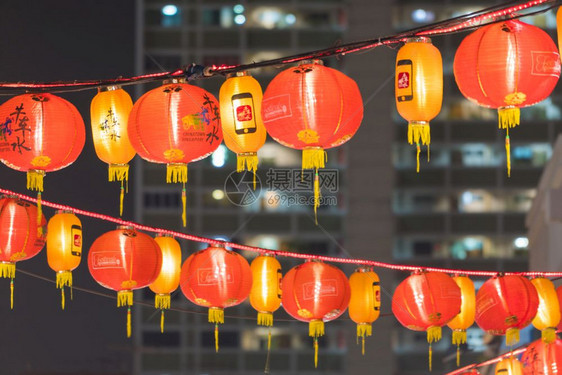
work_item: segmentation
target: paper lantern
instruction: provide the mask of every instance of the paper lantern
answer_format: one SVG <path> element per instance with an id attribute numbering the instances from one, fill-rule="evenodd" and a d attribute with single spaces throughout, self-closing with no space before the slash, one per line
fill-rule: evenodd
<path id="1" fill-rule="evenodd" d="M 324 150 L 344 144 L 353 136 L 359 127 L 363 116 L 363 103 L 358 87 L 353 80 L 336 70 L 323 66 L 321 61 L 302 61 L 299 66 L 290 68 L 280 73 L 271 81 L 264 94 L 262 109 L 263 121 L 269 135 L 278 142 L 285 146 L 303 151 L 302 162 L 302 169 L 314 169 L 314 206 L 315 216 L 319 204 L 320 190 L 318 169 L 325 166 L 326 154 Z"/>
<path id="2" fill-rule="evenodd" d="M 522 372 L 523 375 L 554 375 L 562 373 L 562 340 L 556 338 L 553 342 L 549 343 L 544 342 L 544 340 L 536 340 L 528 346 L 522 356 L 521 360 L 523 369 Z"/>
<path id="3" fill-rule="evenodd" d="M 558 44 L 559 48 L 562 46 L 562 29 L 561 31 L 562 25 L 562 8 L 560 7 L 558 7 L 558 9 L 556 13 L 557 33 Z M 560 49 L 559 52 L 560 54 Z"/>
<path id="4" fill-rule="evenodd" d="M 475 369 L 471 369 L 471 370 L 461 373 L 461 375 L 480 375 L 480 372 L 479 371 Z"/>
<path id="5" fill-rule="evenodd" d="M 466 330 L 474 323 L 475 317 L 475 289 L 472 280 L 465 276 L 455 276 L 453 279 L 459 287 L 461 291 L 461 296 L 462 300 L 461 307 L 459 314 L 446 325 L 453 330 L 452 335 L 452 344 L 457 346 L 457 367 L 460 363 L 460 355 L 459 346 L 466 343 Z"/>
<path id="6" fill-rule="evenodd" d="M 501 275 L 488 279 L 479 290 L 476 296 L 475 317 L 476 322 L 481 329 L 490 334 L 495 335 L 506 335 L 506 345 L 511 346 L 515 344 L 519 341 L 519 330 L 529 325 L 536 314 L 539 303 L 537 292 L 534 286 L 527 278 L 517 275 Z"/>
<path id="7" fill-rule="evenodd" d="M 549 96 L 556 84 L 560 75 L 560 59 L 556 46 L 548 34 L 537 27 L 515 20 L 506 21 L 481 27 L 466 37 L 457 49 L 454 60 L 454 76 L 461 93 L 468 99 L 484 107 L 497 108 L 499 117 L 499 128 L 506 129 L 506 152 L 508 176 L 510 175 L 510 146 L 509 129 L 518 125 L 520 121 L 520 108 L 530 106 L 543 100 Z"/>
<path id="8" fill-rule="evenodd" d="M 13 299 L 14 281 L 17 262 L 29 259 L 33 257 L 39 253 L 45 244 L 45 238 L 44 231 L 39 235 L 36 222 L 37 212 L 37 207 L 16 197 L 1 197 L 0 202 L 0 239 L 0 276 L 4 278 L 10 278 L 10 305 L 13 310 Z M 40 228 L 46 225 L 46 218 L 41 214 Z"/>
<path id="9" fill-rule="evenodd" d="M 218 334 L 218 324 L 224 323 L 224 309 L 242 303 L 249 295 L 252 284 L 252 274 L 249 264 L 243 256 L 218 245 L 212 245 L 191 255 L 184 263 L 181 270 L 180 283 L 181 290 L 188 300 L 200 306 L 208 307 L 208 321 L 215 324 L 215 347 L 217 352 L 219 347 Z"/>
<path id="10" fill-rule="evenodd" d="M 531 282 L 535 287 L 538 295 L 539 303 L 536 315 L 532 321 L 533 326 L 537 329 L 541 331 L 542 339 L 545 343 L 552 343 L 556 338 L 556 328 L 560 321 L 561 313 L 558 298 L 555 287 L 551 281 L 543 277 L 538 277 L 531 280 Z"/>
<path id="11" fill-rule="evenodd" d="M 348 306 L 350 298 L 350 288 L 348 280 L 344 273 L 337 267 L 318 261 L 312 260 L 292 268 L 284 277 L 282 281 L 282 305 L 286 312 L 295 319 L 309 323 L 309 336 L 313 337 L 315 353 L 315 367 L 317 366 L 318 356 L 318 337 L 324 336 L 324 323 L 335 319 L 344 313 Z"/>
<path id="12" fill-rule="evenodd" d="M 495 370 L 495 375 L 523 375 L 523 368 L 521 362 L 514 357 L 509 357 L 503 359 L 497 363 Z"/>
<path id="13" fill-rule="evenodd" d="M 399 49 L 396 59 L 395 90 L 396 103 L 399 114 L 408 121 L 408 142 L 417 146 L 417 172 L 419 172 L 420 143 L 428 146 L 428 161 L 429 159 L 430 129 L 429 122 L 438 115 L 441 109 L 443 94 L 443 67 L 441 55 L 438 49 L 431 44 L 431 39 L 425 37 L 407 38 L 405 45 Z"/>
<path id="14" fill-rule="evenodd" d="M 260 84 L 246 72 L 239 72 L 228 76 L 220 89 L 219 97 L 222 129 L 225 144 L 229 149 L 237 154 L 237 171 L 251 170 L 254 174 L 254 189 L 255 187 L 255 174 L 257 170 L 258 162 L 257 152 L 265 142 L 267 133 L 262 120 L 261 109 L 263 96 Z"/>
<path id="15" fill-rule="evenodd" d="M 60 97 L 46 93 L 44 94 L 23 94 L 10 99 L 0 106 L 0 151 L 0 160 L 9 167 L 16 170 L 27 172 L 27 189 L 38 191 L 37 214 L 37 226 L 41 229 L 41 195 L 45 173 L 59 170 L 73 163 L 82 151 L 85 141 L 85 132 L 84 123 L 78 111 L 71 103 Z"/>
<path id="16" fill-rule="evenodd" d="M 562 314 L 562 285 L 556 288 L 556 293 L 558 298 L 559 306 Z M 558 330 L 562 330 L 562 320 L 561 318 L 561 322 L 558 324 L 557 329 Z"/>
<path id="17" fill-rule="evenodd" d="M 161 309 L 161 318 L 160 325 L 162 334 L 164 330 L 164 310 L 170 308 L 171 304 L 171 293 L 175 291 L 179 285 L 182 257 L 180 244 L 170 235 L 160 235 L 154 238 L 161 250 L 162 254 L 162 266 L 159 274 L 155 281 L 148 286 L 155 294 L 155 308 Z"/>
<path id="18" fill-rule="evenodd" d="M 250 297 L 250 303 L 254 309 L 258 312 L 257 319 L 258 325 L 269 326 L 273 326 L 273 312 L 277 310 L 280 306 L 282 293 L 281 288 L 281 278 L 282 280 L 281 266 L 278 260 L 272 254 L 262 254 L 254 259 L 251 264 L 252 278 L 253 282 L 249 297 Z"/>
<path id="19" fill-rule="evenodd" d="M 90 248 L 88 256 L 88 266 L 90 273 L 96 282 L 106 288 L 117 291 L 117 307 L 127 306 L 127 338 L 131 335 L 131 307 L 133 303 L 133 291 L 150 285 L 159 275 L 162 265 L 162 253 L 158 244 L 153 238 L 148 235 L 138 231 L 131 227 L 120 226 L 115 230 L 105 233 L 96 239 Z"/>
<path id="20" fill-rule="evenodd" d="M 413 274 L 400 283 L 394 293 L 392 300 L 392 311 L 399 322 L 407 328 L 416 331 L 426 331 L 429 345 L 429 365 L 430 371 L 432 366 L 432 343 L 441 340 L 441 327 L 455 317 L 461 310 L 462 299 L 460 289 L 452 278 L 446 274 L 437 272 L 419 272 Z"/>
<path id="21" fill-rule="evenodd" d="M 187 180 L 187 164 L 204 158 L 213 152 L 219 146 L 223 139 L 220 124 L 219 106 L 213 95 L 201 88 L 187 84 L 184 79 L 175 79 L 165 82 L 162 86 L 145 93 L 134 105 L 129 117 L 128 128 L 129 138 L 133 147 L 142 158 L 150 162 L 167 164 L 167 183 L 176 182 L 183 184 L 182 195 L 183 212 L 182 217 L 183 225 L 186 226 L 186 197 L 185 184 Z"/>
<path id="22" fill-rule="evenodd" d="M 65 301 L 64 286 L 70 287 L 72 292 L 72 286 L 73 282 L 72 275 L 72 271 L 81 263 L 83 237 L 82 234 L 82 226 L 79 218 L 70 211 L 57 211 L 54 216 L 49 219 L 47 229 L 47 258 L 49 267 L 56 272 L 56 287 L 61 289 L 61 305 L 63 310 L 65 306 Z"/>
<path id="23" fill-rule="evenodd" d="M 128 93 L 119 86 L 107 86 L 99 89 L 98 93 L 92 100 L 90 109 L 93 140 L 96 153 L 99 159 L 108 164 L 108 181 L 118 181 L 121 183 L 120 192 L 120 215 L 122 215 L 125 184 L 128 184 L 129 166 L 128 164 L 135 155 L 135 151 L 130 142 L 127 130 L 127 126 L 129 114 L 133 106 L 132 100 Z"/>
<path id="24" fill-rule="evenodd" d="M 357 324 L 357 337 L 362 339 L 362 353 L 364 356 L 365 346 L 365 336 L 372 336 L 372 323 L 377 320 L 380 314 L 381 299 L 380 292 L 381 289 L 378 275 L 373 271 L 372 267 L 359 267 L 349 278 L 350 289 L 349 314 L 350 318 Z"/>

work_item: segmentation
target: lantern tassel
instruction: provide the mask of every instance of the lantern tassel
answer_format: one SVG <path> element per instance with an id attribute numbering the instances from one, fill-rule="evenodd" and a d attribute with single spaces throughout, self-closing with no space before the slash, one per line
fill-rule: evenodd
<path id="1" fill-rule="evenodd" d="M 517 328 L 512 327 L 507 329 L 506 334 L 506 346 L 512 346 L 519 342 L 519 329 Z"/>
<path id="2" fill-rule="evenodd" d="M 268 330 L 268 340 L 267 347 L 268 353 L 269 353 L 271 346 L 271 327 L 269 327 Z"/>
<path id="3" fill-rule="evenodd" d="M 155 297 L 155 308 L 160 309 L 169 309 L 171 305 L 171 298 L 170 294 L 156 294 Z"/>
<path id="4" fill-rule="evenodd" d="M 65 300 L 64 287 L 59 288 L 61 289 L 61 307 L 63 311 L 65 308 Z"/>
<path id="5" fill-rule="evenodd" d="M 37 195 L 37 237 L 42 237 L 43 233 L 42 222 L 42 215 L 41 192 L 38 192 Z"/>
<path id="6" fill-rule="evenodd" d="M 45 175 L 45 171 L 41 170 L 29 170 L 27 173 L 27 189 L 29 190 L 41 192 L 43 191 L 43 180 Z"/>
<path id="7" fill-rule="evenodd" d="M 317 210 L 320 205 L 320 195 L 321 197 L 320 191 L 319 176 L 318 171 L 316 168 L 314 179 L 314 206 L 315 224 L 318 225 L 317 214 Z"/>
<path id="8" fill-rule="evenodd" d="M 219 350 L 219 338 L 218 331 L 219 333 L 218 324 L 219 323 L 215 324 L 214 336 L 215 338 L 215 349 L 217 353 Z"/>
<path id="9" fill-rule="evenodd" d="M 64 288 L 62 287 L 67 286 L 71 287 L 73 279 L 72 280 L 72 275 L 71 271 L 58 271 L 56 275 L 56 287 L 59 288 Z"/>
<path id="10" fill-rule="evenodd" d="M 273 324 L 273 314 L 270 312 L 258 312 L 257 319 L 257 323 L 258 325 L 271 327 Z"/>
<path id="11" fill-rule="evenodd" d="M 313 320 L 309 322 L 309 336 L 310 336 L 314 338 L 314 344 L 315 356 L 314 360 L 315 364 L 315 368 L 317 367 L 318 359 L 318 338 L 319 336 L 323 336 L 325 332 L 324 327 L 324 322 L 321 320 Z"/>
<path id="12" fill-rule="evenodd" d="M 12 278 L 10 282 L 10 306 L 11 310 L 13 310 L 14 302 L 14 279 Z"/>
<path id="13" fill-rule="evenodd" d="M 428 357 L 429 371 L 432 371 L 432 345 L 431 343 L 429 344 Z"/>
<path id="14" fill-rule="evenodd" d="M 120 201 L 119 215 L 122 216 L 123 210 L 124 194 L 125 192 L 123 184 L 123 181 L 121 181 L 120 194 L 120 198 L 119 203 Z"/>
<path id="15" fill-rule="evenodd" d="M 108 171 L 108 181 L 112 182 L 113 181 L 121 181 L 120 194 L 120 216 L 122 216 L 123 209 L 123 205 L 125 190 L 124 186 L 125 182 L 128 182 L 129 164 L 109 164 Z"/>
<path id="16" fill-rule="evenodd" d="M 428 163 L 429 161 L 429 147 L 431 139 L 430 132 L 430 127 L 428 122 L 420 121 L 414 121 L 408 123 L 408 136 L 407 134 L 409 144 L 416 144 L 417 156 L 416 172 L 419 173 L 419 158 L 421 150 L 421 145 L 428 145 Z"/>
<path id="17" fill-rule="evenodd" d="M 314 337 L 314 364 L 315 368 L 317 368 L 318 360 L 318 338 L 316 337 Z"/>
<path id="18" fill-rule="evenodd" d="M 187 215 L 186 209 L 187 207 L 186 192 L 185 185 L 184 183 L 182 190 L 182 194 L 181 198 L 182 202 L 182 221 L 183 227 L 186 227 Z"/>
<path id="19" fill-rule="evenodd" d="M 16 268 L 15 263 L 1 262 L 0 263 L 0 276 L 3 278 L 11 278 L 11 279 L 15 278 L 15 272 Z"/>
<path id="20" fill-rule="evenodd" d="M 121 290 L 123 291 L 118 291 L 117 298 L 117 305 L 118 307 L 125 306 L 129 306 L 133 305 L 133 292 L 130 290 Z"/>
<path id="21" fill-rule="evenodd" d="M 419 161 L 421 149 L 420 150 L 420 145 L 418 142 L 416 145 L 417 150 L 416 157 L 416 172 L 419 173 L 420 169 L 420 161 Z"/>
<path id="22" fill-rule="evenodd" d="M 161 333 L 164 333 L 164 328 L 165 314 L 163 308 L 161 311 L 161 316 L 160 323 Z"/>
<path id="23" fill-rule="evenodd" d="M 131 308 L 132 307 L 128 306 L 127 311 L 127 338 L 130 338 L 131 336 L 132 325 L 131 322 Z"/>
<path id="24" fill-rule="evenodd" d="M 302 169 L 315 169 L 324 168 L 327 160 L 327 154 L 322 148 L 318 147 L 308 148 L 303 149 L 302 160 Z"/>
<path id="25" fill-rule="evenodd" d="M 361 324 L 357 324 L 357 338 L 361 337 L 362 339 L 362 355 L 364 355 L 365 347 L 365 337 L 367 336 L 371 336 L 372 334 L 372 325 L 367 323 L 359 323 Z"/>
<path id="26" fill-rule="evenodd" d="M 259 160 L 258 159 L 257 153 L 241 153 L 237 155 L 237 172 L 242 172 L 246 170 L 253 172 L 253 189 L 256 190 L 256 174 Z"/>
<path id="27" fill-rule="evenodd" d="M 182 221 L 184 228 L 186 225 L 186 195 L 185 184 L 188 180 L 188 171 L 187 164 L 177 163 L 171 163 L 167 164 L 167 168 L 166 183 L 183 183 L 182 194 Z"/>
<path id="28" fill-rule="evenodd" d="M 556 339 L 556 329 L 551 327 L 544 329 L 541 333 L 542 341 L 547 344 L 549 344 L 555 341 Z"/>
<path id="29" fill-rule="evenodd" d="M 508 132 L 509 131 L 506 131 L 505 144 L 507 167 L 507 174 L 509 178 L 510 176 L 511 167 L 510 152 L 510 138 Z"/>
<path id="30" fill-rule="evenodd" d="M 506 107 L 502 107 L 498 108 L 498 125 L 500 129 L 505 129 L 512 128 L 520 124 L 520 108 L 512 106 L 508 106 Z"/>
<path id="31" fill-rule="evenodd" d="M 429 344 L 429 369 L 431 372 L 432 366 L 432 343 L 440 340 L 442 335 L 442 330 L 440 326 L 432 326 L 427 329 L 427 341 Z"/>
<path id="32" fill-rule="evenodd" d="M 466 337 L 467 339 L 466 330 L 453 330 L 452 335 L 452 344 L 457 346 L 456 353 L 456 358 L 457 368 L 460 364 L 460 344 L 462 344 L 466 343 Z"/>

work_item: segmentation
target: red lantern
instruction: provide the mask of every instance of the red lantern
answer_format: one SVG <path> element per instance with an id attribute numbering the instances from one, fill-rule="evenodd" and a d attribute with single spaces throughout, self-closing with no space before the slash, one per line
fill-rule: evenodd
<path id="1" fill-rule="evenodd" d="M 218 324 L 224 323 L 224 308 L 240 304 L 248 297 L 252 284 L 252 274 L 250 266 L 245 258 L 237 253 L 216 245 L 212 245 L 205 249 L 192 254 L 183 264 L 180 276 L 180 287 L 186 298 L 197 305 L 209 308 L 208 321 L 215 324 L 215 337 L 216 351 L 218 351 Z"/>
<path id="2" fill-rule="evenodd" d="M 506 343 L 509 347 L 515 344 L 519 341 L 519 330 L 530 324 L 532 320 L 536 315 L 539 303 L 538 295 L 534 286 L 527 278 L 517 275 L 501 275 L 488 279 L 479 290 L 476 296 L 475 319 L 479 327 L 486 332 L 495 335 L 506 335 Z"/>
<path id="3" fill-rule="evenodd" d="M 45 244 L 45 234 L 38 235 L 36 223 L 37 209 L 34 205 L 23 201 L 15 197 L 2 197 L 0 201 L 0 237 L 0 276 L 4 278 L 10 278 L 11 304 L 11 308 L 13 308 L 13 291 L 16 266 L 16 262 L 32 258 L 39 253 Z M 41 214 L 41 228 L 46 225 L 46 218 Z"/>
<path id="4" fill-rule="evenodd" d="M 82 151 L 85 141 L 85 130 L 84 123 L 77 109 L 69 102 L 57 96 L 47 93 L 45 94 L 23 94 L 10 99 L 0 106 L 0 121 L 2 130 L 0 132 L 0 160 L 9 167 L 16 170 L 27 172 L 27 189 L 38 191 L 38 207 L 37 226 L 40 227 L 41 215 L 40 201 L 43 188 L 43 178 L 46 172 L 56 171 L 64 168 L 74 162 Z"/>
<path id="5" fill-rule="evenodd" d="M 263 96 L 262 113 L 264 124 L 270 136 L 278 142 L 288 147 L 303 151 L 302 169 L 315 168 L 314 190 L 315 198 L 314 208 L 315 214 L 319 203 L 319 184 L 318 169 L 325 166 L 326 155 L 324 150 L 341 145 L 349 140 L 359 128 L 363 115 L 363 103 L 358 87 L 353 80 L 336 70 L 323 66 L 320 60 L 302 62 L 298 67 L 290 68 L 280 73 L 272 80 Z"/>
<path id="6" fill-rule="evenodd" d="M 221 143 L 223 138 L 221 129 L 218 103 L 212 94 L 198 87 L 187 84 L 185 80 L 175 79 L 166 82 L 160 87 L 145 93 L 134 105 L 128 120 L 128 133 L 132 146 L 141 157 L 150 162 L 167 164 L 167 183 L 176 182 L 183 183 L 182 197 L 183 207 L 182 219 L 184 227 L 186 223 L 186 205 L 185 184 L 187 180 L 187 163 L 203 159 L 214 151 Z"/>
<path id="7" fill-rule="evenodd" d="M 407 328 L 416 331 L 426 331 L 429 348 L 429 365 L 430 371 L 432 366 L 432 342 L 441 340 L 441 327 L 446 324 L 460 312 L 462 303 L 461 290 L 453 279 L 446 274 L 437 272 L 420 272 L 411 275 L 399 284 L 394 293 L 392 300 L 392 311 L 399 322 Z"/>
<path id="8" fill-rule="evenodd" d="M 480 372 L 479 371 L 475 369 L 471 369 L 471 370 L 461 373 L 461 375 L 480 375 Z"/>
<path id="9" fill-rule="evenodd" d="M 558 339 L 549 344 L 540 339 L 530 344 L 526 349 L 522 356 L 521 361 L 523 365 L 523 375 L 551 375 L 560 374 L 562 371 L 562 340 Z"/>
<path id="10" fill-rule="evenodd" d="M 457 50 L 454 61 L 454 73 L 457 84 L 462 94 L 470 100 L 484 107 L 497 108 L 499 113 L 499 127 L 506 130 L 506 149 L 508 176 L 510 173 L 510 153 L 509 128 L 519 125 L 519 108 L 525 107 L 538 103 L 549 96 L 556 84 L 560 75 L 560 59 L 556 46 L 548 34 L 537 27 L 515 20 L 508 20 L 503 22 L 484 26 L 466 37 Z"/>
<path id="11" fill-rule="evenodd" d="M 348 279 L 339 268 L 319 261 L 310 261 L 292 268 L 282 279 L 282 305 L 286 312 L 294 318 L 301 321 L 309 322 L 309 336 L 314 337 L 315 359 L 315 368 L 317 365 L 318 343 L 318 337 L 324 335 L 324 323 L 335 319 L 344 313 L 348 306 L 350 298 L 350 288 Z"/>
<path id="12" fill-rule="evenodd" d="M 90 248 L 88 256 L 88 265 L 90 273 L 95 280 L 103 287 L 117 291 L 117 307 L 128 305 L 127 316 L 127 337 L 131 336 L 130 307 L 133 303 L 133 290 L 139 289 L 148 286 L 156 279 L 160 272 L 162 264 L 162 253 L 156 241 L 151 237 L 130 227 L 118 227 L 118 229 L 108 232 L 97 238 Z"/>

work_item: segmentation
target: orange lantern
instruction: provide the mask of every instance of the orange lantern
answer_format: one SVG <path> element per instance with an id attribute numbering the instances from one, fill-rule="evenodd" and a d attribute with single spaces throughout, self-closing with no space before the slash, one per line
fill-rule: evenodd
<path id="1" fill-rule="evenodd" d="M 350 288 L 348 280 L 344 273 L 338 268 L 320 261 L 312 260 L 292 268 L 284 277 L 282 281 L 282 305 L 286 312 L 295 319 L 309 323 L 309 336 L 314 338 L 315 360 L 315 368 L 318 361 L 318 337 L 324 335 L 324 323 L 336 319 L 345 312 L 350 300 Z"/>
<path id="2" fill-rule="evenodd" d="M 251 170 L 254 174 L 254 189 L 255 187 L 255 174 L 257 170 L 258 162 L 257 152 L 265 142 L 267 133 L 262 120 L 261 107 L 263 96 L 261 87 L 258 82 L 246 72 L 239 72 L 228 76 L 226 80 L 220 89 L 219 97 L 222 129 L 226 146 L 237 155 L 237 171 Z"/>
<path id="3" fill-rule="evenodd" d="M 556 293 L 558 298 L 559 306 L 561 312 L 562 314 L 562 285 L 556 288 Z M 562 320 L 561 318 L 561 322 L 558 324 L 557 329 L 558 330 L 562 330 Z M 561 317 L 562 319 L 562 316 Z"/>
<path id="4" fill-rule="evenodd" d="M 562 29 L 561 31 L 562 25 L 562 8 L 560 7 L 559 7 L 556 14 L 557 30 L 558 43 L 559 49 L 562 45 Z"/>
<path id="5" fill-rule="evenodd" d="M 553 375 L 560 374 L 562 363 L 562 340 L 557 338 L 551 343 L 547 343 L 542 340 L 536 340 L 528 346 L 522 356 L 521 360 L 523 369 L 522 374 L 527 375 Z"/>
<path id="6" fill-rule="evenodd" d="M 184 263 L 181 270 L 180 283 L 181 290 L 188 300 L 200 306 L 209 307 L 208 317 L 209 323 L 215 323 L 215 347 L 217 352 L 219 347 L 218 334 L 218 324 L 224 323 L 224 308 L 240 304 L 248 297 L 252 284 L 252 273 L 249 265 L 245 258 L 237 253 L 226 249 L 221 245 L 211 245 L 205 249 L 192 254 Z"/>
<path id="7" fill-rule="evenodd" d="M 121 181 L 120 196 L 120 215 L 122 215 L 123 205 L 123 201 L 125 190 L 124 184 L 128 183 L 129 166 L 128 164 L 135 155 L 135 151 L 130 142 L 127 131 L 127 125 L 129 114 L 133 106 L 132 100 L 128 93 L 119 86 L 107 86 L 99 89 L 98 94 L 92 99 L 90 110 L 93 141 L 98 158 L 109 165 L 108 170 L 108 181 Z"/>
<path id="8" fill-rule="evenodd" d="M 392 300 L 392 311 L 399 322 L 407 328 L 416 331 L 426 331 L 429 345 L 429 365 L 430 371 L 432 366 L 432 343 L 441 340 L 441 327 L 455 317 L 461 309 L 462 299 L 460 289 L 452 278 L 444 273 L 436 272 L 419 272 L 413 274 L 400 283 L 394 293 Z"/>
<path id="9" fill-rule="evenodd" d="M 344 144 L 353 136 L 359 127 L 363 116 L 363 103 L 358 87 L 353 80 L 336 70 L 324 66 L 320 60 L 302 61 L 299 66 L 288 69 L 278 74 L 271 82 L 265 91 L 262 107 L 263 121 L 269 135 L 278 142 L 287 147 L 303 150 L 302 169 L 315 169 L 314 180 L 314 207 L 315 215 L 320 203 L 320 189 L 318 169 L 325 166 L 326 154 L 324 150 Z"/>
<path id="10" fill-rule="evenodd" d="M 131 307 L 133 303 L 133 291 L 150 285 L 157 277 L 160 272 L 162 264 L 162 253 L 158 244 L 153 238 L 148 235 L 138 231 L 131 227 L 120 226 L 115 230 L 105 233 L 96 239 L 90 248 L 88 256 L 88 267 L 93 279 L 103 287 L 117 291 L 117 306 L 119 307 L 127 305 L 127 338 L 131 335 Z"/>
<path id="11" fill-rule="evenodd" d="M 183 225 L 186 226 L 186 197 L 185 184 L 187 180 L 187 163 L 203 159 L 214 151 L 222 141 L 222 131 L 220 125 L 219 105 L 213 95 L 201 88 L 188 84 L 182 79 L 167 80 L 163 85 L 144 94 L 134 105 L 129 117 L 128 132 L 131 143 L 138 154 L 144 159 L 150 162 L 167 164 L 167 183 L 178 182 L 183 184 L 182 195 L 183 212 L 182 217 Z"/>
<path id="12" fill-rule="evenodd" d="M 523 368 L 521 362 L 514 357 L 509 357 L 503 359 L 497 363 L 495 370 L 495 375 L 523 375 Z"/>
<path id="13" fill-rule="evenodd" d="M 380 296 L 380 283 L 378 275 L 373 271 L 372 267 L 359 267 L 349 278 L 350 289 L 349 314 L 350 318 L 357 324 L 357 338 L 362 337 L 362 353 L 364 356 L 365 346 L 365 336 L 372 336 L 372 323 L 377 320 L 380 314 L 381 299 Z"/>
<path id="14" fill-rule="evenodd" d="M 10 278 L 10 293 L 11 307 L 13 310 L 13 294 L 16 262 L 30 259 L 39 253 L 45 244 L 45 234 L 39 235 L 35 219 L 38 215 L 36 206 L 21 200 L 16 197 L 2 197 L 0 201 L 0 237 L 0 276 L 4 278 Z M 40 227 L 46 226 L 46 218 L 41 214 L 41 218 Z"/>
<path id="15" fill-rule="evenodd" d="M 454 61 L 454 73 L 457 84 L 461 92 L 465 97 L 481 106 L 498 109 L 499 119 L 499 128 L 506 129 L 506 152 L 508 175 L 510 175 L 510 148 L 509 129 L 520 124 L 520 108 L 530 106 L 543 100 L 549 96 L 556 84 L 560 75 L 560 58 L 556 46 L 548 34 L 539 28 L 516 20 L 506 20 L 506 21 L 481 27 L 466 37 L 457 50 Z"/>
<path id="16" fill-rule="evenodd" d="M 559 324 L 561 316 L 558 298 L 555 287 L 551 281 L 543 277 L 532 278 L 531 282 L 535 287 L 538 295 L 539 303 L 536 315 L 532 321 L 533 326 L 537 329 L 541 331 L 542 340 L 546 343 L 552 343 L 556 338 L 556 326 Z"/>
<path id="17" fill-rule="evenodd" d="M 79 112 L 71 103 L 57 96 L 47 93 L 43 94 L 23 94 L 10 99 L 0 106 L 1 129 L 0 134 L 0 159 L 4 164 L 13 169 L 27 172 L 27 189 L 38 191 L 37 214 L 37 227 L 41 229 L 41 193 L 43 189 L 43 178 L 46 172 L 57 171 L 73 163 L 82 151 L 85 141 L 85 133 L 84 124 Z"/>
<path id="18" fill-rule="evenodd" d="M 65 301 L 64 286 L 69 286 L 72 294 L 72 271 L 81 263 L 82 247 L 82 228 L 81 223 L 77 216 L 70 211 L 57 211 L 53 217 L 48 221 L 47 233 L 47 258 L 50 268 L 56 272 L 56 287 L 61 289 L 61 305 L 63 310 L 65 306 Z"/>
<path id="19" fill-rule="evenodd" d="M 452 344 L 457 346 L 457 367 L 460 363 L 460 353 L 459 348 L 460 344 L 466 343 L 466 330 L 474 323 L 475 317 L 475 289 L 472 280 L 465 276 L 455 276 L 453 279 L 459 287 L 461 291 L 461 298 L 462 300 L 460 312 L 456 317 L 447 324 L 448 327 L 453 330 L 452 335 Z"/>
<path id="20" fill-rule="evenodd" d="M 515 344 L 519 341 L 519 330 L 529 325 L 536 314 L 539 303 L 537 292 L 534 286 L 527 278 L 517 275 L 501 275 L 488 279 L 479 290 L 476 296 L 475 317 L 476 322 L 481 329 L 490 334 L 495 335 L 506 335 L 506 345 L 511 346 Z"/>
<path id="21" fill-rule="evenodd" d="M 164 329 L 164 309 L 169 309 L 171 305 L 171 293 L 175 291 L 179 286 L 181 266 L 182 257 L 180 244 L 171 236 L 167 235 L 161 235 L 154 238 L 156 242 L 159 246 L 162 253 L 162 266 L 159 274 L 155 281 L 148 286 L 155 294 L 155 308 L 161 309 L 161 333 Z"/>
<path id="22" fill-rule="evenodd" d="M 399 49 L 396 59 L 395 90 L 396 103 L 399 114 L 408 121 L 408 140 L 409 144 L 415 143 L 417 148 L 417 172 L 419 172 L 420 143 L 428 146 L 428 161 L 429 159 L 430 129 L 429 122 L 438 115 L 441 109 L 443 94 L 443 67 L 441 55 L 438 49 L 431 44 L 431 39 L 425 37 L 407 38 L 405 45 Z"/>

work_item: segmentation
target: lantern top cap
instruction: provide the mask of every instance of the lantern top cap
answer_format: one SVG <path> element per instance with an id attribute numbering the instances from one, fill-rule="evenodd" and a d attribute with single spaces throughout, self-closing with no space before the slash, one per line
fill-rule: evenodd
<path id="1" fill-rule="evenodd" d="M 117 225 L 117 230 L 135 230 L 135 228 L 133 226 L 129 225 L 119 225 L 118 227 Z"/>
<path id="2" fill-rule="evenodd" d="M 172 79 L 167 79 L 163 81 L 163 85 L 172 84 L 183 83 L 187 83 L 187 80 L 184 78 L 170 78 Z"/>
<path id="3" fill-rule="evenodd" d="M 302 65 L 308 64 L 321 65 L 323 66 L 324 64 L 322 60 L 318 59 L 306 59 L 308 60 L 303 60 L 299 62 L 299 66 Z"/>
<path id="4" fill-rule="evenodd" d="M 315 258 L 308 258 L 310 259 L 306 259 L 305 263 L 313 262 L 322 263 L 322 260 Z"/>
<path id="5" fill-rule="evenodd" d="M 406 43 L 427 43 L 431 44 L 432 43 L 430 38 L 421 36 L 415 36 L 417 37 L 407 38 L 405 42 Z"/>
<path id="6" fill-rule="evenodd" d="M 225 248 L 225 246 L 224 242 L 213 242 L 215 243 L 211 243 L 210 242 L 209 247 L 221 248 Z"/>
<path id="7" fill-rule="evenodd" d="M 117 85 L 112 85 L 108 86 L 102 86 L 98 88 L 98 92 L 115 91 L 121 89 L 121 86 Z"/>
<path id="8" fill-rule="evenodd" d="M 56 209 L 55 214 L 71 214 L 75 213 L 71 210 L 67 209 L 63 209 L 59 210 L 57 210 Z"/>
<path id="9" fill-rule="evenodd" d="M 369 266 L 359 266 L 355 271 L 355 272 L 360 273 L 365 273 L 373 271 L 373 267 Z"/>
<path id="10" fill-rule="evenodd" d="M 229 78 L 238 77 L 251 76 L 251 74 L 247 71 L 237 71 L 239 72 L 235 72 L 227 74 L 226 76 L 227 80 Z"/>

